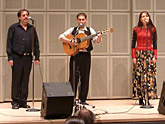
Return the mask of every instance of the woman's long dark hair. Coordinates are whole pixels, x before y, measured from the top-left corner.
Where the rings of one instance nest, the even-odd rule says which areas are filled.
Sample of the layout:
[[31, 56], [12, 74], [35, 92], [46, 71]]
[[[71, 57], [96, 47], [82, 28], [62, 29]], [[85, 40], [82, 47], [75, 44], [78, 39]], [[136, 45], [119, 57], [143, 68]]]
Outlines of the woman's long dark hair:
[[138, 28], [139, 27], [143, 27], [143, 23], [141, 21], [142, 14], [145, 13], [148, 15], [149, 19], [148, 25], [150, 29], [155, 28], [154, 24], [152, 22], [150, 15], [147, 11], [142, 11], [139, 16]]
[[142, 14], [145, 13], [147, 14], [149, 18], [148, 27], [151, 33], [152, 36], [153, 34], [153, 33], [152, 29], [155, 28], [156, 30], [156, 28], [152, 22], [150, 15], [147, 11], [142, 11], [139, 16], [139, 18], [138, 27], [142, 28], [143, 27], [143, 23], [141, 21]]

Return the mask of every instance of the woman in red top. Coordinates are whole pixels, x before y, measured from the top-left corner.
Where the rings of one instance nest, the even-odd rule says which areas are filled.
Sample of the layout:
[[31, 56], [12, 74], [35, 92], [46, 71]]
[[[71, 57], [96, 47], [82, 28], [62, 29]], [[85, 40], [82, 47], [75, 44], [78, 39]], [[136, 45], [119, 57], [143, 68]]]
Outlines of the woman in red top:
[[157, 50], [157, 36], [156, 29], [152, 22], [152, 21], [148, 12], [144, 11], [140, 13], [139, 18], [138, 26], [134, 27], [133, 31], [132, 46], [132, 51], [133, 71], [133, 97], [138, 97], [139, 99], [139, 105], [144, 105], [143, 99], [144, 100], [146, 101], [146, 96], [145, 98], [146, 93], [145, 92], [146, 87], [146, 83], [148, 87], [148, 104], [151, 104], [149, 103], [149, 99], [157, 98], [155, 97], [157, 96], [156, 93], [157, 92], [156, 85], [156, 80], [155, 76], [156, 74], [156, 70]]

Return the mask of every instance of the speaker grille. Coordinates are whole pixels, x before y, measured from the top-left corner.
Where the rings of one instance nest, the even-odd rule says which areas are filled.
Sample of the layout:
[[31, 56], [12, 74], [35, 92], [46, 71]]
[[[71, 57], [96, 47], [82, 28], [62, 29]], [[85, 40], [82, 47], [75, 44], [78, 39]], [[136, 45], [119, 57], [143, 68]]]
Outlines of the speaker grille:
[[163, 89], [162, 87], [161, 95], [158, 108], [158, 112], [161, 114], [165, 115], [165, 81], [163, 81]]
[[58, 82], [56, 83], [51, 82], [47, 83], [43, 83], [43, 92], [42, 96], [41, 113], [41, 117], [48, 119], [58, 119], [65, 118], [69, 117], [72, 113], [73, 110], [74, 94], [72, 90], [71, 86], [69, 82]]

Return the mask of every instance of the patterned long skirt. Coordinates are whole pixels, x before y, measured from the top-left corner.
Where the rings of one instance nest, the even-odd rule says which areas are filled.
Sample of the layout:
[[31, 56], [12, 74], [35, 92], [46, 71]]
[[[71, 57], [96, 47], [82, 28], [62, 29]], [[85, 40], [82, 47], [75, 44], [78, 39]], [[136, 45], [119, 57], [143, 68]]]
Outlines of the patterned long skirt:
[[[132, 80], [133, 78], [133, 97], [146, 99], [145, 98], [146, 92], [148, 92], [148, 99], [153, 99], [157, 97], [156, 78], [155, 79], [156, 74], [156, 70], [157, 70], [156, 66], [156, 62], [154, 65], [153, 61], [154, 53], [153, 51], [136, 51], [136, 64], [133, 64], [133, 75]], [[147, 88], [148, 90], [148, 91], [146, 90]], [[149, 61], [146, 61], [147, 60]]]

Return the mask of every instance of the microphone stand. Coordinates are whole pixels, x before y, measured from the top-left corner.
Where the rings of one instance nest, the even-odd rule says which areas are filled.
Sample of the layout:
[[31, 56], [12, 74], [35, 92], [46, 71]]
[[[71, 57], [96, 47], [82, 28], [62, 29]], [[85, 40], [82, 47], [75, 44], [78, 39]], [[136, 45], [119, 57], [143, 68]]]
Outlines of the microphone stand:
[[[148, 71], [149, 61], [147, 56], [146, 61], [146, 67], [145, 71], [146, 75], [146, 80], [145, 93], [145, 104], [140, 107], [141, 108], [155, 108], [153, 106], [149, 105], [148, 94], [148, 80], [149, 82], [148, 77], [148, 72], [147, 74]], [[148, 24], [150, 23], [146, 23], [147, 26], [146, 31], [146, 55], [148, 55]]]
[[[74, 50], [73, 57], [73, 84], [74, 98], [74, 103], [76, 103], [76, 96], [75, 98], [76, 94], [75, 88], [76, 89], [75, 87], [76, 83], [75, 85], [76, 81], [74, 80], [76, 80], [75, 76], [76, 78], [76, 68], [75, 55], [75, 51], [76, 53], [75, 49], [76, 51], [75, 46], [73, 46], [73, 52]], [[81, 24], [77, 27], [76, 32], [73, 37], [71, 41], [72, 43], [72, 41], [75, 42], [75, 37], [78, 33], [80, 29], [80, 27], [84, 24], [80, 23]]]
[[[86, 108], [86, 106], [91, 106], [89, 107], [95, 108], [95, 106], [91, 105], [83, 105], [82, 102], [81, 104], [79, 100], [77, 104], [76, 102], [76, 98], [74, 95], [74, 102], [76, 103], [75, 107], [74, 112], [75, 113], [81, 109]], [[75, 48], [74, 46], [74, 51], [73, 58], [74, 56], [73, 63], [73, 88], [75, 95], [76, 93], [75, 86], [76, 80], [75, 82], [76, 69], [77, 69], [75, 65], [76, 64], [75, 61]], [[77, 35], [79, 31], [81, 26], [82, 26], [81, 22], [79, 27], [78, 25], [78, 27], [75, 34], [72, 39], [74, 41], [75, 40], [75, 36]], [[79, 73], [80, 75], [79, 69], [77, 73]], [[79, 39], [80, 41], [81, 43], [81, 39]], [[80, 81], [80, 76], [79, 79]], [[78, 60], [79, 62], [79, 59]], [[78, 84], [77, 85], [78, 87]]]
[[34, 20], [32, 20], [32, 108], [31, 109], [27, 109], [26, 111], [31, 112], [36, 112], [41, 110], [39, 109], [35, 109], [34, 106], [34, 61], [35, 63], [34, 54]]
[[[77, 94], [76, 90], [76, 86], [75, 88], [76, 84], [74, 83], [76, 83], [75, 79], [76, 81], [76, 74], [77, 69], [76, 66], [75, 53], [75, 47], [74, 45], [74, 49], [73, 60], [73, 88], [75, 96], [74, 94], [74, 100], [75, 106], [74, 113], [75, 113], [79, 110], [80, 106], [79, 101], [77, 104], [76, 101], [76, 92]], [[78, 33], [80, 29], [80, 27], [83, 25], [78, 26], [78, 28], [76, 29], [76, 33], [74, 35], [72, 39], [72, 41], [75, 41], [75, 37]], [[81, 73], [79, 71], [77, 73]], [[77, 85], [78, 87], [78, 84]], [[77, 89], [78, 89], [78, 88], [77, 87]], [[82, 106], [82, 108], [83, 108], [83, 107]]]
[[[73, 84], [74, 98], [74, 103], [76, 103], [76, 86], [75, 88], [76, 84], [74, 83], [76, 83], [75, 79], [76, 81], [76, 69], [75, 71], [76, 67], [75, 52], [75, 46], [73, 46], [74, 53], [73, 54], [73, 64], [72, 62], [73, 66], [73, 78], [72, 76], [73, 80]], [[78, 33], [79, 29], [79, 27], [77, 31], [76, 29], [76, 32], [73, 37], [72, 40], [74, 43], [75, 41], [75, 37]]]

